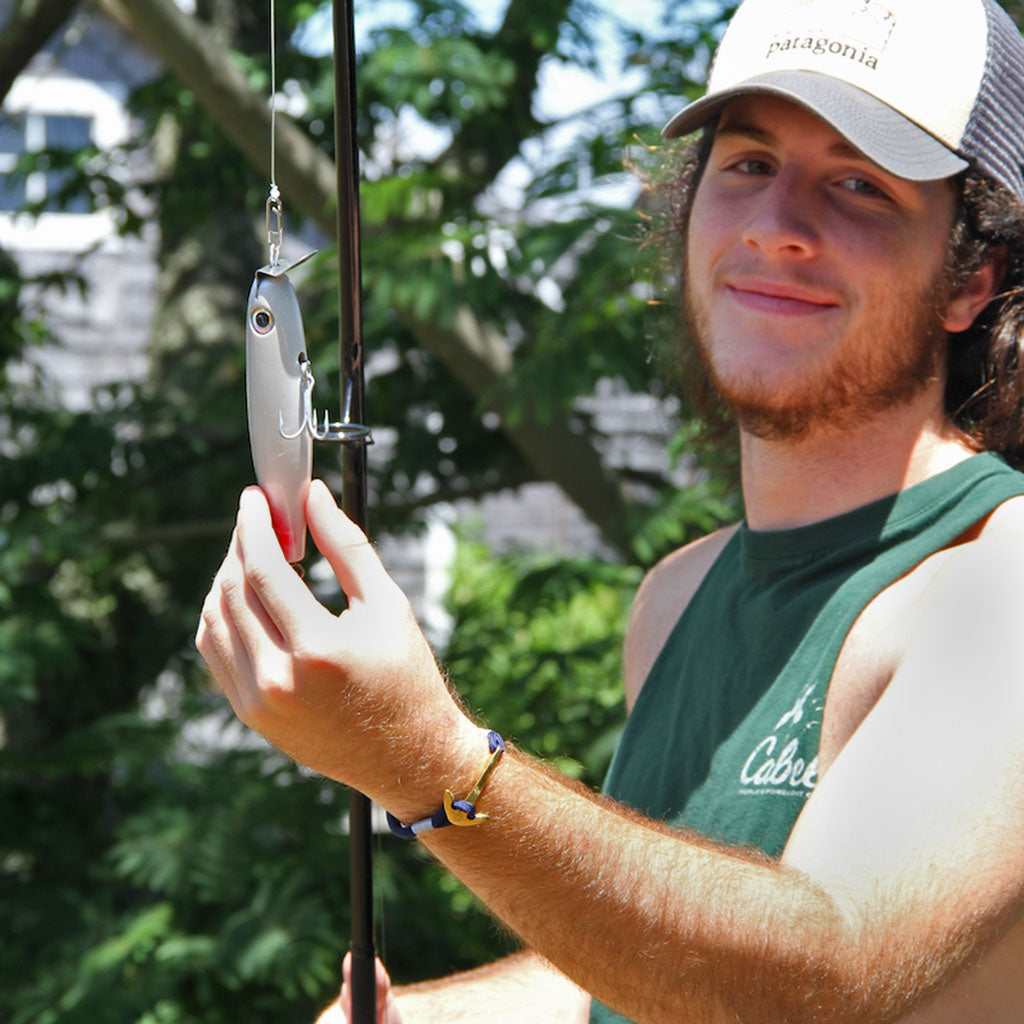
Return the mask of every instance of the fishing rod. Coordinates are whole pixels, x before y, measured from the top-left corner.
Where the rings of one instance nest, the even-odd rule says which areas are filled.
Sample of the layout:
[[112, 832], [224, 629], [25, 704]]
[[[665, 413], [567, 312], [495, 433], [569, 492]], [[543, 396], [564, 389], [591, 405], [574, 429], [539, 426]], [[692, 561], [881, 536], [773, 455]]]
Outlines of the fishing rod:
[[[276, 180], [276, 57], [274, 0], [270, 0], [271, 112], [270, 155], [270, 189], [266, 204], [268, 263], [256, 271], [250, 290], [246, 316], [246, 388], [250, 444], [257, 481], [267, 496], [274, 528], [287, 559], [300, 571], [306, 543], [305, 500], [311, 480], [313, 441], [329, 441], [341, 443], [342, 509], [365, 533], [367, 529], [367, 446], [372, 440], [365, 425], [362, 326], [359, 189], [353, 0], [333, 0], [339, 323], [339, 363], [342, 403], [341, 421], [331, 422], [313, 409], [314, 376], [307, 352], [300, 309], [288, 273], [315, 254], [310, 253], [286, 264], [280, 259], [283, 240], [283, 202]], [[350, 880], [352, 979], [352, 1024], [376, 1024], [375, 954], [373, 904], [371, 803], [361, 792], [350, 791]]]
[[[357, 106], [354, 28], [354, 0], [333, 0], [335, 115], [335, 154], [337, 181], [337, 229], [339, 309], [339, 354], [344, 422], [355, 425], [365, 423], [362, 325], [359, 190], [359, 155], [357, 133]], [[376, 1024], [376, 1001], [373, 902], [371, 803], [364, 795], [353, 789], [350, 794], [350, 887], [352, 975], [351, 982], [353, 1024]], [[367, 528], [366, 452], [368, 433], [342, 447], [342, 510], [365, 532]]]

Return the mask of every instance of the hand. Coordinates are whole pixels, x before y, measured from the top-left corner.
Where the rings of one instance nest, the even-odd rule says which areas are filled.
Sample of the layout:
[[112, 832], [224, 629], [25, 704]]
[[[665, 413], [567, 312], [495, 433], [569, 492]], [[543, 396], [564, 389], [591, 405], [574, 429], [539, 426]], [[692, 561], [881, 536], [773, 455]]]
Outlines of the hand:
[[431, 811], [438, 801], [439, 782], [463, 765], [463, 775], [471, 777], [485, 746], [481, 733], [454, 702], [404, 596], [388, 575], [362, 532], [338, 509], [324, 483], [313, 481], [305, 509], [311, 534], [348, 598], [348, 608], [337, 616], [320, 604], [285, 559], [272, 529], [269, 507], [261, 491], [252, 487], [243, 492], [231, 545], [205, 603], [195, 643], [239, 718], [296, 760], [366, 793], [400, 816], [412, 817]]
[[[402, 1018], [395, 1001], [389, 975], [378, 957], [375, 962], [377, 1024], [402, 1024]], [[352, 953], [347, 953], [343, 962], [343, 984], [339, 1000], [346, 1024], [350, 1024], [352, 1017], [352, 998], [351, 987]]]

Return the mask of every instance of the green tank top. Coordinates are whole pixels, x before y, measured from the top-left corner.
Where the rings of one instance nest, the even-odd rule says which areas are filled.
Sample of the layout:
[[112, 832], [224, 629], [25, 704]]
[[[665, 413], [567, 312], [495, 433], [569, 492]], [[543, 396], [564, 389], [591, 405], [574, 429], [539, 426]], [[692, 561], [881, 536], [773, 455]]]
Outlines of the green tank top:
[[[605, 783], [606, 793], [646, 814], [693, 830], [728, 845], [752, 847], [778, 858], [816, 780], [819, 738], [826, 693], [843, 642], [860, 613], [875, 596], [935, 552], [942, 549], [1008, 498], [1024, 493], [1024, 478], [992, 453], [982, 453], [897, 494], [830, 519], [799, 528], [756, 532], [742, 524], [721, 552], [675, 626], [650, 671], [622, 735]], [[591, 1024], [626, 1021], [596, 1002], [591, 1012]]]

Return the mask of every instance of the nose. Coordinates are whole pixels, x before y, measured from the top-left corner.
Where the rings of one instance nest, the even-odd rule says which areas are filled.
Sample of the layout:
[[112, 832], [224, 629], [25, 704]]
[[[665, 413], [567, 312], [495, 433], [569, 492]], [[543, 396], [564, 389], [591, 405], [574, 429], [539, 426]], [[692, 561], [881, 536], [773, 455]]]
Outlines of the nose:
[[758, 195], [743, 234], [743, 242], [747, 245], [773, 255], [807, 258], [818, 252], [820, 237], [815, 223], [813, 194], [798, 169], [783, 167], [776, 174]]

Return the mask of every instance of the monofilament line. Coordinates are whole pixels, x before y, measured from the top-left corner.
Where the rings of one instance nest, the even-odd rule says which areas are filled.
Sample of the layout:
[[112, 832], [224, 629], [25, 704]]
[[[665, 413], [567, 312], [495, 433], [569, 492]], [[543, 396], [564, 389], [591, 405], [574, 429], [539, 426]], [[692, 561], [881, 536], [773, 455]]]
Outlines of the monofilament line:
[[269, 265], [274, 268], [278, 265], [283, 238], [283, 214], [279, 188], [276, 182], [276, 113], [277, 109], [276, 94], [276, 21], [275, 0], [269, 0], [269, 34], [271, 77], [270, 88], [270, 184], [268, 197], [266, 203], [266, 223]]
[[271, 81], [270, 87], [271, 97], [270, 155], [270, 177], [271, 195], [275, 198], [277, 192], [276, 173], [276, 30], [275, 0], [270, 0], [270, 23], [269, 30]]

